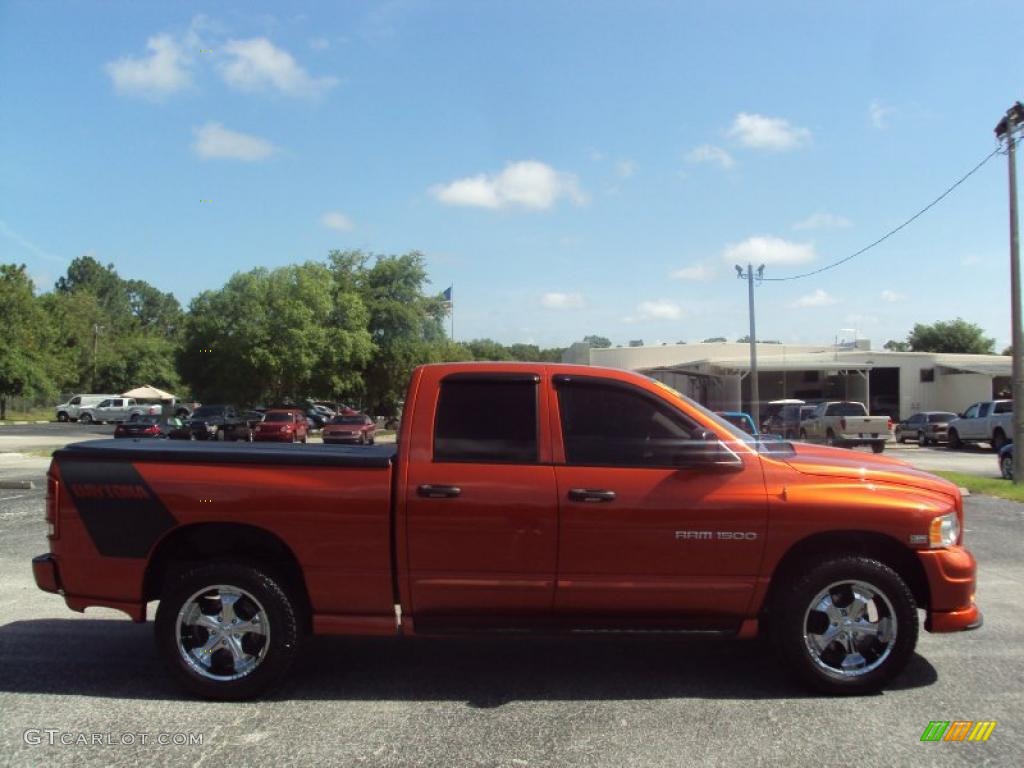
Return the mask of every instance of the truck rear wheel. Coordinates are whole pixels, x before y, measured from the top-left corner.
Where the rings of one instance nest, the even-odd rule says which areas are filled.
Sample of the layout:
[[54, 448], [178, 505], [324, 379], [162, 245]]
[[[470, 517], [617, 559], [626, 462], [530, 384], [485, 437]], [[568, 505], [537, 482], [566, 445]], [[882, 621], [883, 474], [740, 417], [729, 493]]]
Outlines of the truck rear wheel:
[[252, 698], [283, 678], [297, 655], [300, 632], [294, 601], [276, 577], [256, 567], [229, 562], [204, 564], [182, 572], [162, 593], [155, 623], [158, 650], [174, 677], [193, 694], [209, 699], [238, 700]]
[[871, 448], [874, 453], [879, 454], [885, 451], [885, 443], [880, 441], [876, 441], [871, 444]]
[[778, 593], [775, 603], [778, 620], [771, 623], [776, 648], [783, 660], [804, 683], [820, 691], [833, 694], [860, 694], [876, 691], [905, 668], [915, 649], [918, 633], [918, 618], [913, 596], [903, 579], [887, 565], [866, 557], [849, 556], [826, 560], [812, 566], [791, 585]]
[[948, 439], [947, 446], [951, 449], [958, 449], [963, 446], [958, 433], [954, 428], [948, 431]]

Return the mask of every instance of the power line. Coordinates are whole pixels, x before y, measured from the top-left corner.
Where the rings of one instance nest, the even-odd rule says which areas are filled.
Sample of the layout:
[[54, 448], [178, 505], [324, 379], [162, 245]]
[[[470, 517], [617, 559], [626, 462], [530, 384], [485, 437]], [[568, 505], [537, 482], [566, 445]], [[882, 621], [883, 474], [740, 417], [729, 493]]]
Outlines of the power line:
[[[841, 259], [812, 271], [792, 276], [772, 278], [767, 277], [761, 279], [765, 282], [780, 282], [801, 279], [816, 275], [839, 266], [874, 248], [906, 227], [934, 207], [979, 170], [996, 155], [1005, 151], [1000, 145], [983, 159], [974, 167], [923, 208], [899, 225], [886, 233], [875, 241], [857, 251]], [[1017, 142], [1021, 141], [1018, 137]]]

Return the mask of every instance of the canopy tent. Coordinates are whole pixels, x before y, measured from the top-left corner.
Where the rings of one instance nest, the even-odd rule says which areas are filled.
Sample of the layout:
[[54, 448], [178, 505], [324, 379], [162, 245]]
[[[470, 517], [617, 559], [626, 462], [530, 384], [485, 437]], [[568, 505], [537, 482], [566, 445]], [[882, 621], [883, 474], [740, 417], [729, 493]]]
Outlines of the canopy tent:
[[169, 401], [175, 401], [175, 396], [169, 393], [149, 385], [145, 385], [122, 393], [121, 397], [129, 397], [139, 399], [143, 399]]

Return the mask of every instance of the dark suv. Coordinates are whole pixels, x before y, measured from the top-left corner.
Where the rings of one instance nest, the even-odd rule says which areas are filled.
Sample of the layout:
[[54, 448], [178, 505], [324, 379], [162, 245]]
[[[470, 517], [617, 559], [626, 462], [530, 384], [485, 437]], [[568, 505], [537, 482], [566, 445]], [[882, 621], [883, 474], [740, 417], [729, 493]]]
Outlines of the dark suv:
[[237, 440], [252, 441], [252, 434], [249, 425], [232, 405], [203, 405], [196, 409], [192, 414], [189, 424], [192, 440]]

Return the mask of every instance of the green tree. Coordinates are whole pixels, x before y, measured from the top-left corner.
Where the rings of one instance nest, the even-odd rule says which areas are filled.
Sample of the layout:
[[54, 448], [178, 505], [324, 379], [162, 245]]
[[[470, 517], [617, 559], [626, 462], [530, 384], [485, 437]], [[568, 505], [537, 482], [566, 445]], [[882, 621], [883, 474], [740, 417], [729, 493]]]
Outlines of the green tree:
[[221, 290], [204, 292], [193, 300], [185, 323], [184, 342], [178, 360], [182, 376], [199, 399], [269, 404], [314, 398], [339, 398], [360, 387], [358, 371], [369, 359], [373, 348], [367, 330], [368, 312], [350, 286], [347, 290], [337, 286], [329, 269], [323, 263], [309, 262], [271, 270], [261, 268], [234, 275]]
[[52, 341], [52, 327], [41, 303], [35, 295], [33, 282], [28, 276], [24, 265], [4, 264], [0, 266], [0, 317], [4, 318], [5, 327], [0, 345], [0, 419], [6, 418], [7, 402], [9, 397], [37, 397], [54, 394], [55, 390], [48, 354]]
[[498, 342], [491, 339], [477, 339], [465, 343], [465, 345], [472, 355], [472, 360], [483, 361], [508, 361], [514, 359], [509, 349]]
[[716, 337], [712, 337], [704, 339], [702, 343], [714, 343], [725, 342], [727, 341], [726, 337], [718, 336]]
[[368, 327], [374, 350], [364, 370], [362, 399], [365, 408], [376, 415], [396, 416], [412, 369], [420, 364], [440, 361], [453, 351], [443, 329], [443, 320], [448, 310], [440, 294], [429, 295], [425, 290], [428, 280], [423, 255], [415, 251], [399, 256], [368, 255], [358, 251], [331, 251], [329, 262], [336, 286], [354, 286], [369, 313]]
[[605, 337], [597, 335], [588, 335], [583, 338], [583, 342], [590, 344], [591, 347], [596, 348], [610, 348], [612, 344], [611, 340]]
[[912, 352], [926, 352], [984, 354], [994, 354], [994, 338], [985, 337], [983, 329], [979, 326], [965, 321], [959, 317], [952, 321], [942, 321], [931, 324], [916, 324], [906, 339]]
[[1004, 350], [1000, 353], [1005, 356], [1012, 356], [1013, 352], [1013, 347], [1014, 346], [1010, 345], [1003, 349]]
[[900, 352], [910, 351], [910, 343], [906, 341], [889, 340], [884, 345], [884, 349], [891, 351]]

